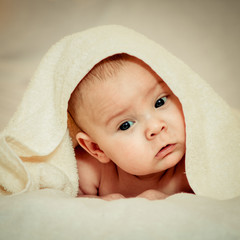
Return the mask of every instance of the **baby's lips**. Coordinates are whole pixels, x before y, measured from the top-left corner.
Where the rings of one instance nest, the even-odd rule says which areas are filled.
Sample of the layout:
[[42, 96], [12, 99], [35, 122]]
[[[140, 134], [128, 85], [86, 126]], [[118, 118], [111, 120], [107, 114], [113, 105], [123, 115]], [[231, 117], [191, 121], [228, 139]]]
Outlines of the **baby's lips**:
[[157, 158], [161, 159], [165, 157], [172, 152], [175, 148], [176, 144], [168, 144], [166, 145], [160, 149], [160, 150], [156, 155]]
[[172, 144], [168, 144], [166, 145], [159, 150], [161, 151], [170, 145]]
[[159, 153], [160, 152], [167, 146], [170, 144], [165, 144], [165, 146], [164, 144], [156, 154], [155, 156], [157, 156]]

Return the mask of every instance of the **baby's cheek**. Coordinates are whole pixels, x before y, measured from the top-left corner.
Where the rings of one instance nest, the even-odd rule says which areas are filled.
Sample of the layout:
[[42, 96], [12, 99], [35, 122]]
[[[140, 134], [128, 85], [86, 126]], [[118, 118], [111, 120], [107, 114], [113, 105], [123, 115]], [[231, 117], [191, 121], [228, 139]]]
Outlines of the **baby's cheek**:
[[147, 143], [144, 143], [144, 142], [140, 135], [139, 137], [138, 135], [133, 133], [134, 134], [131, 134], [127, 137], [119, 140], [115, 142], [119, 147], [118, 150], [118, 156], [117, 156], [122, 163], [126, 162], [126, 164], [131, 165], [133, 165], [130, 163], [136, 164], [137, 161], [138, 163], [141, 159], [145, 159], [147, 157], [146, 155], [148, 151]]
[[132, 143], [130, 143], [126, 145], [125, 146], [123, 150], [124, 153], [131, 159], [139, 158], [143, 153], [143, 147], [136, 141]]
[[137, 143], [127, 145], [123, 150], [122, 154], [124, 155], [127, 160], [128, 158], [128, 164], [130, 164], [137, 167], [138, 166], [142, 165], [142, 164], [147, 161], [144, 161], [144, 159], [146, 160], [148, 159], [147, 152], [145, 148], [147, 147], [145, 146], [140, 145], [136, 142]]

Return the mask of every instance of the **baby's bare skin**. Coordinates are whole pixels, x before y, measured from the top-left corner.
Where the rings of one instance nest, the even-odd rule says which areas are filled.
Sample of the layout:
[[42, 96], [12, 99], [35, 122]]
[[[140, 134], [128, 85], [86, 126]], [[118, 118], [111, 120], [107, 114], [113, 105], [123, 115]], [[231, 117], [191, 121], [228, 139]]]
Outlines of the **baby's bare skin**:
[[184, 161], [180, 161], [176, 166], [160, 173], [146, 176], [136, 176], [126, 173], [112, 162], [102, 164], [89, 154], [79, 147], [76, 147], [75, 152], [78, 166], [79, 176], [79, 197], [91, 197], [100, 198], [106, 200], [112, 200], [124, 198], [137, 197], [146, 198], [151, 200], [164, 199], [167, 197], [176, 193], [185, 192], [193, 193], [188, 183], [185, 172]]
[[191, 192], [185, 173], [185, 163], [186, 139], [184, 115], [180, 101], [165, 82], [145, 63], [135, 58], [126, 59], [123, 66], [118, 68], [113, 74], [104, 76], [105, 81], [95, 81], [84, 89], [84, 85], [78, 85], [83, 88], [81, 105], [75, 105], [80, 98], [75, 95], [76, 103], [71, 105], [76, 107], [76, 119], [81, 129], [76, 135], [77, 142], [81, 147], [76, 148], [76, 158], [78, 163], [79, 183], [79, 195], [98, 197], [107, 200], [135, 197], [143, 197], [149, 199], [163, 199], [172, 194], [183, 192]]

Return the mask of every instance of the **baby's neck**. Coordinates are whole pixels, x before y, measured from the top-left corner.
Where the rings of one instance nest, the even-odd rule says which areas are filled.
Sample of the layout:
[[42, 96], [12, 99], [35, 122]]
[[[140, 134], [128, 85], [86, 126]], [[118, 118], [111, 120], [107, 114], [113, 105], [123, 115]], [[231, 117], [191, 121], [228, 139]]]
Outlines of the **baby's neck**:
[[129, 181], [129, 180], [134, 182], [138, 182], [142, 184], [144, 184], [144, 183], [150, 186], [150, 185], [154, 186], [158, 185], [159, 181], [161, 181], [161, 179], [165, 174], [168, 170], [163, 171], [161, 172], [145, 175], [133, 175], [126, 172], [120, 168], [118, 167], [116, 167], [118, 172], [119, 180], [120, 182], [124, 182]]
[[118, 176], [118, 182], [119, 192], [123, 194], [124, 196], [129, 197], [135, 196], [147, 190], [152, 189], [158, 190], [166, 194], [170, 195], [181, 192], [191, 192], [191, 189], [186, 178], [184, 159], [175, 166], [171, 168], [164, 171], [158, 173], [141, 176], [137, 176], [129, 174], [117, 167], [116, 168]]

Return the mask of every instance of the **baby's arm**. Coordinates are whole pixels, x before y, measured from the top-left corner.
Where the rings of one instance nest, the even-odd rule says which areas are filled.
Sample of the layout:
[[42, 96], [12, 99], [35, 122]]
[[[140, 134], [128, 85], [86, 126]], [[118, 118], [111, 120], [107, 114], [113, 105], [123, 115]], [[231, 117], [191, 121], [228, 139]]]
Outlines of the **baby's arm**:
[[99, 196], [98, 194], [98, 190], [100, 185], [101, 173], [101, 167], [102, 167], [101, 163], [94, 158], [85, 151], [79, 147], [77, 147], [75, 151], [77, 161], [79, 180], [79, 188], [78, 197], [82, 197], [99, 198], [106, 200], [113, 200], [117, 199], [124, 198], [124, 196], [120, 194], [116, 193], [110, 194], [103, 196]]
[[75, 154], [77, 162], [79, 181], [79, 191], [78, 195], [81, 196], [83, 195], [96, 196], [98, 195], [98, 190], [100, 183], [101, 171], [101, 167], [99, 162], [86, 152], [86, 151], [79, 147], [78, 146], [75, 150]]

